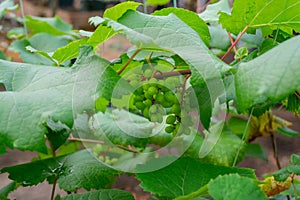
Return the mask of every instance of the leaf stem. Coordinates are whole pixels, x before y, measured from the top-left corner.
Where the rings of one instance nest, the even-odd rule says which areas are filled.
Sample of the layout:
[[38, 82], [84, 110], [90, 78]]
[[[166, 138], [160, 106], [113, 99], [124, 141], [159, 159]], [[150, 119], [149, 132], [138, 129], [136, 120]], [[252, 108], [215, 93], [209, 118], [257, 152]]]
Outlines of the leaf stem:
[[[105, 142], [97, 140], [88, 139], [80, 138], [76, 138], [72, 136], [71, 136], [67, 139], [70, 141], [86, 142], [89, 143], [104, 144], [105, 144]], [[120, 145], [116, 144], [117, 147], [124, 150], [135, 153], [139, 153], [140, 152], [129, 147], [127, 147]]]
[[174, 199], [177, 200], [187, 200], [194, 199], [200, 196], [202, 196], [208, 194], [208, 184], [206, 184], [196, 191], [184, 196], [181, 196]]
[[57, 173], [54, 178], [53, 184], [52, 187], [51, 196], [51, 200], [54, 200], [55, 191], [58, 177]]
[[281, 166], [278, 155], [278, 150], [277, 146], [276, 139], [273, 132], [274, 132], [273, 128], [272, 119], [272, 115], [269, 111], [268, 115], [269, 121], [270, 137], [272, 145], [274, 160], [275, 158], [276, 164], [278, 169], [281, 169]]
[[245, 128], [243, 134], [241, 141], [239, 145], [239, 147], [236, 155], [234, 159], [234, 161], [232, 165], [232, 167], [235, 167], [237, 163], [238, 158], [240, 151], [241, 148], [247, 133], [247, 132], [251, 119], [254, 108], [252, 108], [250, 114]]
[[157, 79], [162, 79], [168, 77], [182, 75], [186, 75], [191, 74], [191, 70], [181, 70], [179, 71], [173, 71], [161, 73], [155, 73], [155, 75], [153, 77]]
[[[234, 41], [232, 37], [230, 32], [227, 32], [228, 36], [230, 40], [231, 45], [233, 45]], [[236, 46], [233, 47], [235, 54], [237, 50], [236, 47]]]
[[119, 75], [123, 72], [130, 63], [134, 58], [141, 50], [142, 49], [137, 49], [133, 54], [122, 67], [118, 72]]
[[234, 48], [241, 38], [245, 33], [249, 27], [248, 24], [242, 31], [237, 38], [232, 44], [228, 50], [226, 52], [221, 59], [224, 60], [232, 49]]

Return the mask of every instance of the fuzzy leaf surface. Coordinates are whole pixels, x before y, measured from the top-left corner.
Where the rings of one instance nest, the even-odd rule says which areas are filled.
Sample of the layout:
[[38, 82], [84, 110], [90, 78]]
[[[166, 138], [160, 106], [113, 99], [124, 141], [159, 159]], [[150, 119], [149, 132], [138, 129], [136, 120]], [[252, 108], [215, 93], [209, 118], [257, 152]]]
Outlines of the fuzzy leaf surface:
[[208, 186], [209, 192], [210, 195], [216, 200], [237, 200], [241, 199], [246, 200], [250, 200], [254, 199], [261, 200], [266, 200], [268, 199], [262, 191], [254, 180], [247, 177], [243, 177], [237, 174], [230, 174], [228, 175], [220, 176], [210, 182]]
[[[218, 175], [223, 174], [237, 173], [243, 176], [251, 178], [255, 177], [253, 170], [213, 165], [214, 164], [207, 163], [188, 157], [182, 157], [177, 160], [168, 166], [164, 168], [150, 172], [137, 174], [137, 178], [142, 182], [141, 185], [143, 189], [152, 193], [156, 195], [168, 197], [173, 198], [186, 195], [197, 190], [208, 183], [212, 179], [216, 178]], [[155, 166], [155, 162], [164, 162], [163, 158], [151, 160], [153, 166]]]
[[243, 30], [247, 25], [249, 28], [247, 32], [254, 33], [255, 29], [261, 28], [263, 35], [268, 35], [274, 30], [280, 29], [292, 35], [293, 30], [300, 32], [300, 16], [299, 14], [300, 4], [298, 0], [289, 0], [285, 1], [279, 0], [255, 0], [251, 1], [237, 0], [234, 3], [231, 15], [221, 12], [220, 17], [220, 22], [224, 28], [228, 31], [232, 33], [237, 34]]
[[22, 183], [23, 186], [30, 186], [35, 185], [42, 182], [47, 179], [49, 182], [53, 182], [54, 177], [57, 176], [58, 177], [57, 181], [61, 189], [68, 191], [75, 191], [76, 189], [83, 188], [89, 190], [93, 188], [99, 189], [100, 188], [104, 188], [111, 183], [113, 177], [119, 173], [100, 163], [88, 150], [83, 150], [75, 153], [60, 157], [41, 160], [36, 161], [29, 163], [8, 167], [1, 169], [1, 173], [9, 172], [9, 178], [19, 183]]
[[73, 115], [84, 110], [89, 110], [94, 108], [94, 101], [93, 96], [96, 92], [98, 80], [101, 74], [108, 65], [108, 62], [94, 55], [91, 47], [84, 47], [75, 65], [71, 68], [60, 68], [34, 65], [4, 61], [0, 61], [0, 82], [4, 83], [7, 90], [6, 92], [0, 92], [0, 144], [8, 146], [11, 148], [17, 148], [21, 150], [33, 150], [46, 153], [45, 136], [48, 127], [46, 122], [50, 119], [55, 122], [59, 122], [66, 125], [71, 129], [73, 122]]
[[275, 47], [257, 58], [245, 63], [241, 63], [235, 76], [235, 82], [237, 101], [237, 109], [242, 112], [256, 106], [265, 106], [279, 101], [295, 91], [300, 89], [300, 68], [299, 64], [300, 60], [300, 37], [294, 37]]

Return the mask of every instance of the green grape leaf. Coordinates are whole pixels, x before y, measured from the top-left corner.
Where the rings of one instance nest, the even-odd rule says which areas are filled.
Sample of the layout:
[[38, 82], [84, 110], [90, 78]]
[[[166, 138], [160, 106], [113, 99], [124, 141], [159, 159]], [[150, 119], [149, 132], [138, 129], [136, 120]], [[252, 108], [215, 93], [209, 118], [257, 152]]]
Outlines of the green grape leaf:
[[65, 143], [71, 131], [69, 127], [62, 123], [60, 121], [56, 122], [50, 119], [48, 119], [48, 120], [46, 123], [47, 131], [48, 129], [47, 137], [50, 143], [51, 147], [54, 151], [58, 149], [61, 145]]
[[47, 31], [47, 33], [53, 35], [59, 36], [60, 35], [75, 35], [72, 31], [72, 27], [71, 25], [66, 23], [60, 19], [61, 18], [57, 16], [53, 18], [46, 18], [30, 16], [26, 16], [25, 18], [26, 22], [26, 26], [27, 26], [29, 30], [31, 30], [33, 34], [40, 33], [44, 33], [46, 29]]
[[281, 127], [277, 128], [278, 133], [283, 135], [286, 136], [291, 137], [295, 137], [299, 136], [300, 133], [289, 128], [285, 126], [284, 125], [281, 129]]
[[112, 8], [106, 9], [103, 15], [104, 18], [108, 18], [113, 20], [116, 21], [120, 18], [129, 10], [134, 10], [134, 11], [142, 4], [140, 3], [134, 2], [132, 1], [128, 1], [130, 2], [125, 2], [118, 4]]
[[294, 154], [292, 154], [290, 158], [290, 163], [294, 165], [300, 165], [300, 155]]
[[62, 68], [34, 65], [4, 61], [0, 61], [0, 82], [4, 82], [7, 92], [0, 92], [0, 105], [1, 109], [0, 116], [0, 144], [8, 146], [11, 148], [17, 148], [21, 150], [35, 150], [41, 152], [46, 152], [45, 139], [45, 134], [48, 133], [46, 123], [49, 119], [64, 124], [70, 128], [73, 124], [73, 118], [78, 113], [88, 110], [93, 110], [95, 106], [94, 103], [94, 98], [98, 81], [100, 76], [109, 64], [108, 62], [94, 55], [92, 47], [83, 47], [77, 61], [72, 68]]
[[85, 199], [94, 200], [134, 200], [134, 198], [131, 193], [128, 192], [123, 190], [107, 190], [102, 189], [104, 190], [98, 190], [82, 193], [84, 194], [71, 194], [66, 196], [61, 199], [64, 200], [87, 200]]
[[164, 5], [170, 2], [170, 0], [146, 0], [146, 4], [149, 5], [155, 5], [153, 6], [158, 5]]
[[231, 11], [230, 5], [228, 0], [221, 0], [218, 2], [213, 4], [209, 4], [206, 8], [205, 11], [202, 12], [198, 15], [207, 23], [214, 24], [218, 23], [219, 19], [219, 13], [220, 11], [224, 13], [230, 13]]
[[0, 199], [3, 200], [8, 200], [8, 198], [7, 198], [10, 192], [11, 192], [17, 189], [20, 184], [17, 183], [13, 181], [13, 182], [10, 183], [4, 187], [0, 189]]
[[53, 63], [53, 61], [46, 57], [39, 54], [33, 53], [27, 50], [26, 47], [31, 45], [29, 41], [26, 39], [20, 39], [22, 40], [17, 40], [12, 43], [11, 46], [11, 50], [16, 52], [20, 54], [20, 57], [24, 62], [34, 64], [39, 64], [51, 66]]
[[152, 130], [155, 126], [154, 123], [150, 123], [146, 118], [136, 115], [124, 110], [107, 110], [107, 112], [103, 114], [104, 113], [98, 113], [94, 115], [94, 120], [92, 125], [95, 130], [95, 135], [101, 138], [107, 139], [111, 141], [112, 143], [126, 146], [127, 145], [132, 145], [138, 147], [145, 147], [148, 141], [148, 137], [152, 134]]
[[59, 48], [54, 52], [53, 57], [55, 59], [59, 62], [57, 63], [62, 63], [75, 58], [78, 56], [80, 47], [84, 45], [90, 45], [97, 49], [98, 45], [104, 42], [109, 39], [116, 34], [114, 32], [111, 28], [101, 25], [97, 27], [97, 28], [90, 37], [83, 38], [79, 40], [76, 40], [63, 47]]
[[290, 164], [283, 168], [279, 170], [274, 173], [273, 173], [275, 180], [280, 181], [285, 181], [289, 176], [293, 174], [300, 175], [300, 156], [296, 154], [292, 154], [290, 158]]
[[54, 36], [50, 34], [46, 33], [39, 33], [37, 34], [36, 34], [29, 39], [31, 46], [38, 50], [46, 52], [53, 52], [58, 48], [59, 48], [68, 44], [68, 40], [61, 36]]
[[[151, 16], [132, 11], [129, 11], [118, 20], [119, 23], [109, 20], [108, 25], [112, 27], [115, 31], [122, 31], [129, 39], [132, 43], [137, 45], [138, 48], [142, 49], [146, 49], [154, 51], [165, 51], [177, 54], [185, 60], [191, 67], [192, 72], [191, 83], [195, 90], [207, 83], [207, 89], [210, 99], [208, 103], [214, 105], [215, 100], [224, 92], [223, 83], [220, 76], [232, 68], [222, 62], [208, 49], [195, 31], [173, 14], [166, 16]], [[204, 111], [201, 120], [205, 127], [208, 128], [212, 111], [212, 108]], [[204, 105], [202, 101], [203, 96], [200, 96], [196, 90], [196, 92], [198, 99], [200, 105]]]
[[19, 183], [22, 183], [23, 186], [30, 186], [35, 185], [42, 182], [46, 179], [52, 184], [54, 177], [57, 177], [57, 182], [60, 188], [66, 191], [75, 191], [76, 189], [83, 188], [89, 190], [95, 188], [95, 189], [106, 188], [111, 182], [114, 177], [118, 172], [113, 170], [102, 164], [87, 150], [83, 150], [75, 153], [64, 156], [42, 160], [34, 161], [33, 162], [4, 168], [0, 171], [2, 173], [9, 173], [9, 178]]
[[288, 171], [287, 167], [285, 167], [279, 170], [274, 173], [273, 174], [275, 180], [278, 181], [284, 181], [290, 176], [290, 172]]
[[247, 157], [260, 158], [266, 161], [268, 161], [268, 159], [261, 145], [259, 144], [254, 144], [248, 143], [250, 144], [247, 144], [245, 152], [245, 157]]
[[247, 32], [251, 33], [255, 33], [255, 29], [261, 29], [264, 36], [271, 34], [273, 30], [281, 29], [289, 34], [292, 34], [294, 30], [298, 32], [300, 31], [300, 26], [299, 22], [300, 18], [298, 11], [300, 9], [300, 5], [298, 0], [291, 0], [287, 1], [277, 0], [257, 0], [249, 1], [239, 0], [235, 0], [233, 5], [232, 14], [230, 15], [221, 11], [219, 20], [223, 27], [228, 31], [232, 33], [237, 34], [243, 30], [244, 28], [248, 28]]
[[238, 68], [237, 72], [235, 75], [235, 82], [237, 101], [236, 100], [237, 109], [241, 112], [256, 106], [259, 107], [266, 107], [271, 104], [276, 103], [295, 91], [300, 89], [300, 68], [298, 64], [300, 61], [300, 52], [299, 48], [300, 42], [300, 37], [294, 37], [277, 46], [260, 56], [246, 63], [241, 63]]
[[59, 48], [68, 44], [68, 40], [64, 38], [61, 36], [56, 36], [46, 33], [38, 33], [28, 39], [16, 40], [18, 41], [13, 42], [12, 46], [12, 50], [13, 50], [20, 53], [20, 56], [23, 61], [27, 63], [38, 64], [52, 65], [57, 62], [51, 57], [52, 52], [53, 52], [58, 48]]
[[247, 177], [243, 177], [237, 174], [230, 174], [226, 175], [220, 176], [210, 182], [208, 186], [209, 192], [210, 195], [216, 200], [238, 200], [242, 199], [245, 200], [254, 200], [252, 199], [266, 200], [268, 199], [259, 187], [256, 181]]
[[195, 31], [197, 32], [203, 41], [208, 47], [210, 39], [210, 34], [207, 26], [205, 22], [200, 18], [199, 18], [197, 14], [191, 11], [180, 8], [164, 8], [166, 9], [159, 10], [154, 12], [153, 15], [160, 16], [166, 16], [170, 14], [171, 13], [175, 14], [176, 16], [189, 26]]
[[[208, 163], [203, 162], [189, 157], [182, 157], [166, 167], [161, 169], [146, 173], [137, 173], [137, 177], [141, 182], [141, 187], [145, 190], [150, 192], [156, 195], [168, 197], [173, 198], [186, 195], [197, 190], [208, 183], [212, 179], [216, 178], [219, 174], [239, 173], [241, 176], [245, 176], [251, 178], [255, 178], [253, 170], [249, 169], [233, 168], [231, 167], [219, 166]], [[157, 162], [161, 163], [170, 158], [168, 156], [163, 158], [156, 159], [150, 160], [152, 164], [147, 163], [144, 165], [150, 165], [151, 167], [155, 167], [155, 163]], [[139, 168], [143, 168], [143, 166], [138, 166], [137, 171]]]
[[230, 45], [231, 45], [230, 40], [228, 36], [228, 33], [219, 25], [215, 25], [217, 26], [208, 26], [211, 37], [210, 43], [210, 47], [223, 50], [227, 50]]
[[229, 131], [225, 131], [223, 130], [216, 144], [214, 146], [214, 142], [210, 145], [213, 145], [213, 149], [202, 159], [205, 161], [215, 164], [227, 166], [232, 166], [235, 160], [237, 153], [239, 153], [237, 162], [241, 161], [244, 156], [245, 145], [241, 145], [241, 139], [237, 136]]

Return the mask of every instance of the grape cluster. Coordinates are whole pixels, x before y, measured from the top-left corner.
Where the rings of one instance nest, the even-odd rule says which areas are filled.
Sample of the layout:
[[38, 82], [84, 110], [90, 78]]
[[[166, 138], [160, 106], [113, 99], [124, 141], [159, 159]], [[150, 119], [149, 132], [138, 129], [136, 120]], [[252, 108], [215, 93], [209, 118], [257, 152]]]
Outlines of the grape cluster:
[[[142, 80], [143, 84], [136, 89], [133, 96], [133, 104], [140, 113], [151, 121], [153, 122], [162, 123], [165, 115], [166, 117], [166, 125], [165, 132], [170, 133], [177, 134], [178, 130], [183, 128], [181, 124], [183, 120], [183, 117], [187, 117], [188, 119], [184, 121], [190, 120], [189, 115], [181, 109], [182, 91], [180, 77], [176, 76], [172, 77], [167, 77], [164, 79], [159, 79], [153, 78], [153, 71], [150, 69], [146, 69], [143, 74]], [[139, 82], [134, 79], [129, 81], [134, 87]]]

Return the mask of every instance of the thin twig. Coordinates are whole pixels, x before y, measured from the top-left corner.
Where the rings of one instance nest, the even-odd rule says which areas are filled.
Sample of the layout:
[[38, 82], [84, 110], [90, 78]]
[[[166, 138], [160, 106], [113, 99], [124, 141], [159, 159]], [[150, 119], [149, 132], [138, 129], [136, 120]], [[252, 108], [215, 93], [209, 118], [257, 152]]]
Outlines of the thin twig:
[[183, 75], [191, 74], [191, 70], [182, 70], [178, 71], [174, 71], [161, 73], [155, 73], [154, 78], [158, 79], [162, 79], [168, 77], [174, 76]]
[[58, 177], [57, 173], [54, 178], [53, 185], [52, 186], [51, 199], [52, 200], [54, 200], [55, 191]]
[[270, 112], [268, 113], [269, 123], [270, 137], [272, 145], [274, 160], [275, 158], [276, 164], [278, 169], [281, 169], [281, 165], [278, 157], [278, 151], [276, 141], [276, 139], [273, 132], [274, 132], [273, 127], [272, 120], [272, 116]]
[[104, 142], [102, 141], [97, 140], [87, 139], [79, 138], [69, 137], [68, 140], [71, 141], [85, 142], [89, 143], [104, 144]]
[[237, 38], [227, 51], [223, 56], [221, 59], [224, 60], [227, 56], [229, 53], [239, 41], [241, 38], [245, 33], [249, 27], [248, 28], [248, 24], [239, 35]]
[[119, 75], [123, 72], [130, 63], [134, 58], [141, 50], [142, 49], [137, 49], [133, 54], [124, 65], [118, 72]]
[[254, 108], [252, 108], [250, 114], [245, 128], [243, 134], [241, 141], [239, 145], [239, 147], [236, 155], [234, 159], [234, 161], [232, 165], [232, 167], [235, 167], [236, 166], [239, 154], [242, 147], [242, 145], [244, 141], [245, 137], [247, 133], [247, 132], [251, 119]]
[[[234, 41], [232, 37], [230, 32], [227, 32], [228, 36], [230, 40], [231, 45], [233, 45]], [[237, 50], [235, 44], [233, 48], [235, 53], [236, 53]]]
[[[68, 139], [70, 141], [86, 142], [89, 143], [101, 144], [105, 144], [105, 142], [97, 140], [88, 139], [80, 138], [76, 138], [71, 135], [70, 136]], [[126, 147], [121, 145], [116, 144], [115, 146], [116, 146], [121, 149], [131, 152], [135, 153], [139, 153], [140, 152], [131, 148]]]
[[181, 108], [183, 108], [184, 104], [184, 95], [186, 91], [185, 88], [186, 88], [186, 84], [188, 79], [191, 75], [192, 74], [188, 74], [185, 78], [183, 83], [182, 86], [182, 94], [181, 95], [182, 97], [180, 105], [181, 105]]

